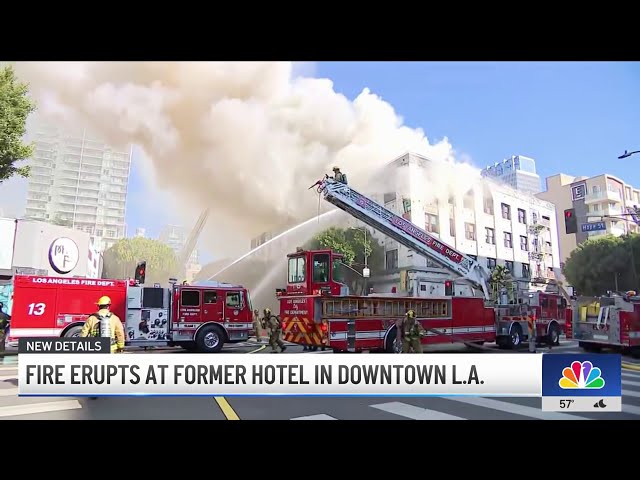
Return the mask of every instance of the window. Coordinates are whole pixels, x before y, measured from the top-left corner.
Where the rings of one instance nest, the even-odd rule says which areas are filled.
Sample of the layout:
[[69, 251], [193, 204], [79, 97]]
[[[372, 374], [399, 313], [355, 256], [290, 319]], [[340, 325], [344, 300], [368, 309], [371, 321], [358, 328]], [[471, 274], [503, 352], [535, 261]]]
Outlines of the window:
[[502, 218], [509, 220], [511, 220], [511, 211], [510, 206], [504, 203], [502, 203], [501, 206], [502, 214]]
[[213, 304], [217, 303], [217, 292], [215, 291], [205, 291], [203, 294], [203, 303], [206, 304]]
[[518, 209], [518, 222], [522, 224], [526, 224], [526, 214], [525, 210], [521, 209]]
[[530, 278], [530, 265], [528, 264], [524, 264], [523, 262], [522, 267], [522, 277], [525, 278]]
[[189, 290], [183, 290], [181, 293], [181, 307], [196, 307], [200, 305], [200, 296], [199, 291]]
[[520, 236], [520, 247], [522, 251], [528, 251], [528, 238], [525, 236]]
[[505, 261], [505, 266], [508, 271], [512, 274], [513, 274], [514, 268], [514, 262], [512, 261]]
[[450, 236], [455, 237], [455, 220], [454, 218], [450, 218], [449, 222], [450, 232]]
[[497, 263], [495, 258], [487, 258], [487, 267], [490, 269], [492, 269], [496, 267]]
[[484, 212], [489, 215], [493, 215], [494, 213], [493, 200], [492, 198], [485, 198], [483, 202], [483, 204]]
[[305, 257], [300, 257], [289, 258], [288, 276], [288, 283], [300, 283], [305, 281], [306, 277], [306, 266]]
[[544, 216], [543, 214], [542, 219], [543, 221], [550, 222], [550, 217], [548, 216]]
[[463, 203], [463, 208], [474, 210], [474, 199], [473, 192], [471, 191], [464, 196]]
[[465, 237], [467, 240], [471, 240], [475, 241], [476, 240], [475, 229], [475, 225], [470, 223], [465, 223]]
[[507, 248], [513, 248], [512, 239], [512, 234], [509, 232], [504, 232], [504, 246]]
[[317, 283], [327, 283], [329, 280], [329, 274], [330, 254], [314, 254], [313, 269], [313, 281]]
[[399, 250], [395, 249], [394, 250], [390, 250], [386, 252], [385, 259], [385, 266], [386, 270], [390, 270], [397, 269], [398, 267], [398, 251]]
[[392, 202], [396, 200], [396, 194], [395, 192], [393, 193], [385, 193], [383, 197], [384, 203], [386, 204]]
[[240, 308], [241, 306], [241, 296], [240, 292], [227, 292], [226, 299], [226, 306], [232, 308]]
[[450, 196], [448, 200], [448, 204], [452, 206], [455, 206], [455, 198], [452, 196]]
[[425, 216], [426, 223], [425, 227], [426, 231], [438, 234], [439, 232], [438, 217], [439, 216], [426, 213]]
[[332, 268], [333, 268], [332, 275], [333, 281], [341, 283], [345, 282], [344, 281], [344, 269], [342, 265], [341, 259], [335, 258], [333, 259]]
[[487, 244], [490, 244], [495, 245], [495, 233], [494, 229], [490, 228], [485, 228], [486, 234], [486, 238], [485, 240]]

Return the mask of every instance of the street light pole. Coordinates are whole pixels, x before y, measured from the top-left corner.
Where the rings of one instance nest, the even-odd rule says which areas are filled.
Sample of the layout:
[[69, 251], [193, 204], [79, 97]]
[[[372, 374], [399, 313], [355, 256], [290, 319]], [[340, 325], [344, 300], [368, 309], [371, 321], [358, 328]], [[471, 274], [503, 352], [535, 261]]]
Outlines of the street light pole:
[[367, 239], [367, 232], [366, 228], [350, 227], [353, 229], [362, 231], [364, 235], [363, 256], [364, 254], [364, 267], [362, 272], [362, 276], [364, 280], [364, 295], [366, 296], [368, 293], [368, 279], [370, 275], [370, 270], [368, 267]]
[[640, 153], [640, 150], [629, 152], [626, 149], [625, 152], [617, 158], [620, 159], [622, 159], [627, 158], [635, 154], [636, 154]]

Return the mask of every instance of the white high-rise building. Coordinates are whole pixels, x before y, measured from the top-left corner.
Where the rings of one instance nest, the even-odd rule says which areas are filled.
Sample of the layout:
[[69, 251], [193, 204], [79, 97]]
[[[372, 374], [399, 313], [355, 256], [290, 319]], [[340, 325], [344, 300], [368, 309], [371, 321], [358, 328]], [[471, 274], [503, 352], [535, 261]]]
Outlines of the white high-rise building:
[[541, 186], [541, 179], [536, 170], [535, 160], [531, 158], [520, 155], [516, 155], [481, 170], [481, 176], [485, 178], [489, 178], [499, 183], [501, 183], [521, 192], [534, 195], [542, 191]]
[[[462, 194], [452, 194], [448, 199], [436, 200], [428, 195], [429, 189], [425, 172], [431, 161], [419, 155], [408, 153], [389, 164], [381, 174], [389, 188], [395, 191], [373, 195], [374, 199], [418, 226], [437, 236], [446, 243], [491, 269], [498, 265], [506, 266], [515, 278], [522, 281], [523, 287], [530, 280], [544, 282], [557, 279], [560, 265], [555, 205], [480, 177], [468, 191]], [[392, 240], [376, 233], [384, 244], [386, 274], [373, 280], [376, 292], [382, 293], [391, 291], [393, 287], [403, 289], [401, 272], [420, 272], [421, 277], [439, 281], [452, 277], [450, 273], [432, 260], [412, 251]]]
[[28, 133], [35, 144], [35, 154], [29, 161], [30, 169], [25, 217], [71, 227], [90, 234], [97, 248], [104, 250], [126, 236], [125, 210], [131, 161], [131, 148], [119, 149], [109, 145], [89, 133], [86, 129], [72, 130], [38, 122]]
[[[177, 256], [180, 255], [187, 242], [189, 235], [189, 230], [181, 226], [175, 225], [167, 225], [160, 231], [159, 240], [172, 248]], [[194, 249], [187, 262], [186, 267], [187, 281], [191, 282], [195, 276], [200, 271], [201, 267], [199, 260], [199, 253], [197, 249]]]

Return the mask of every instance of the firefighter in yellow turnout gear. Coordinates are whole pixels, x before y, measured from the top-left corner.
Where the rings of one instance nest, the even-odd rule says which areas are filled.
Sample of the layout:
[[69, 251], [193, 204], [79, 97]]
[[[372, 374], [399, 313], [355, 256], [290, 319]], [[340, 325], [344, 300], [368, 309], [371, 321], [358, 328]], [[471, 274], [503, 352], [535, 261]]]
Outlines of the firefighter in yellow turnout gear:
[[400, 329], [402, 341], [402, 353], [409, 353], [413, 351], [412, 353], [423, 353], [421, 342], [421, 338], [427, 335], [427, 333], [423, 326], [417, 321], [415, 313], [413, 310], [409, 310], [406, 314], [402, 322]]
[[123, 326], [119, 317], [110, 311], [111, 303], [111, 299], [106, 296], [102, 296], [97, 303], [99, 311], [91, 315], [86, 321], [80, 334], [80, 337], [101, 337], [101, 322], [105, 321], [109, 322], [109, 329], [111, 340], [111, 353], [115, 353], [124, 351], [125, 345], [125, 335]]
[[264, 308], [264, 321], [269, 329], [269, 343], [272, 349], [272, 353], [277, 353], [277, 349], [276, 346], [279, 346], [282, 352], [286, 351], [286, 346], [280, 337], [282, 328], [279, 320], [276, 316], [272, 314], [269, 308]]

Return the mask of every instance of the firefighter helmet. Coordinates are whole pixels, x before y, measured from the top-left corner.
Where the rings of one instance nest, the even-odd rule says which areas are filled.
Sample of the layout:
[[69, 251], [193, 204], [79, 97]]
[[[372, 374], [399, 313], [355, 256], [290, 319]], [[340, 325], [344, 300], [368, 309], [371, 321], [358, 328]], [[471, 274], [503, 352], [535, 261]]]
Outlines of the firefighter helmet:
[[415, 311], [413, 310], [408, 310], [406, 314], [407, 317], [410, 318], [415, 318]]
[[107, 306], [111, 305], [111, 299], [107, 296], [103, 296], [98, 300], [97, 305], [100, 306]]
[[264, 310], [264, 314], [268, 316], [269, 315], [271, 314], [271, 310], [269, 308], [265, 308]]
[[334, 166], [333, 169], [333, 171], [339, 171], [340, 169], [338, 166]]

